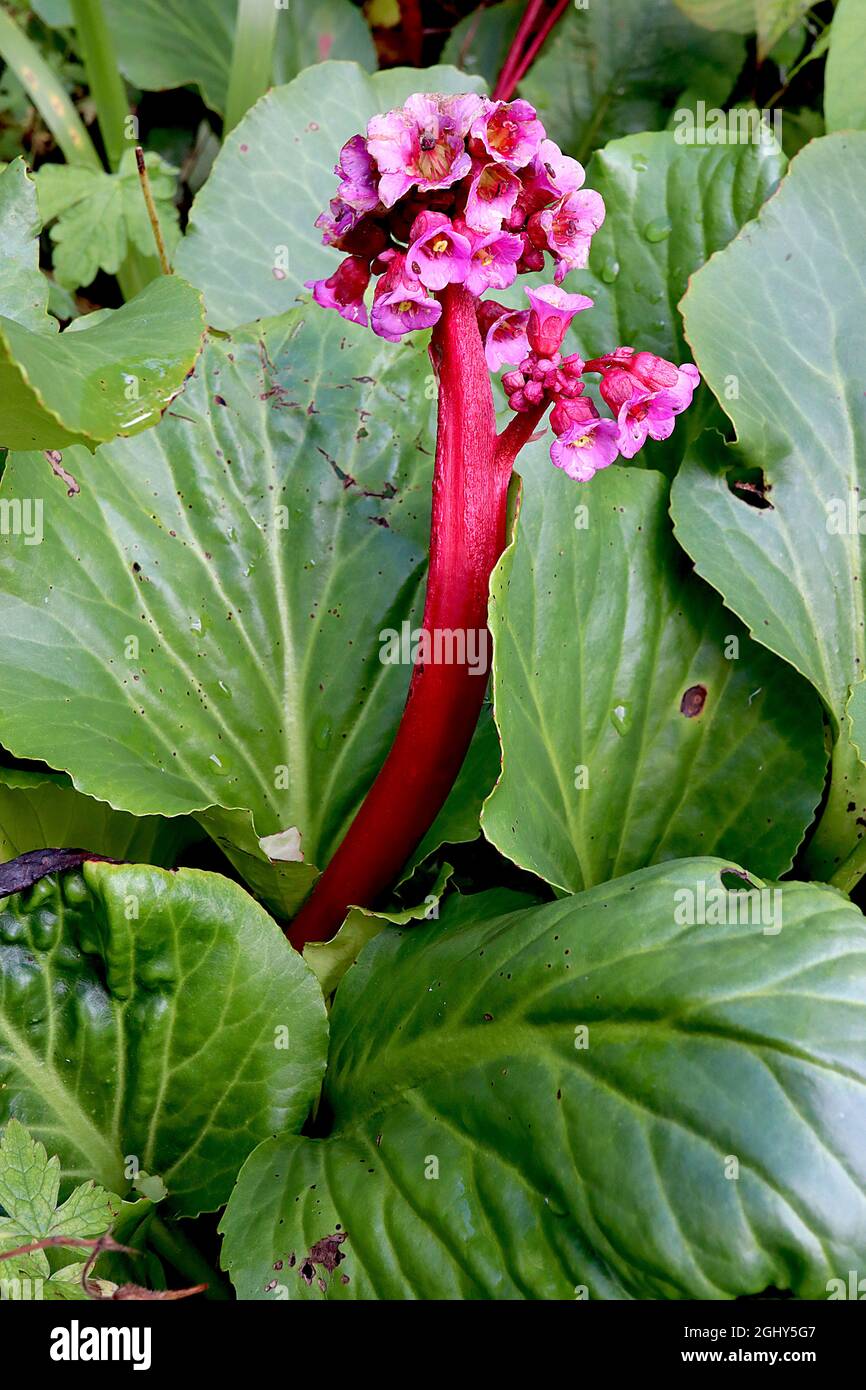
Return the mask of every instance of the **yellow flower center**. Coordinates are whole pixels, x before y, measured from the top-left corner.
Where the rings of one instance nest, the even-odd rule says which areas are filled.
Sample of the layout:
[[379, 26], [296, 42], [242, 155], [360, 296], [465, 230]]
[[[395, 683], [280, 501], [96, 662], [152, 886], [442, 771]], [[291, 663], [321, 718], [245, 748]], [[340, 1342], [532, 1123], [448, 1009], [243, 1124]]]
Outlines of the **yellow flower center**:
[[433, 252], [438, 255], [447, 251], [449, 244], [447, 238], [441, 237], [433, 243], [432, 248]]

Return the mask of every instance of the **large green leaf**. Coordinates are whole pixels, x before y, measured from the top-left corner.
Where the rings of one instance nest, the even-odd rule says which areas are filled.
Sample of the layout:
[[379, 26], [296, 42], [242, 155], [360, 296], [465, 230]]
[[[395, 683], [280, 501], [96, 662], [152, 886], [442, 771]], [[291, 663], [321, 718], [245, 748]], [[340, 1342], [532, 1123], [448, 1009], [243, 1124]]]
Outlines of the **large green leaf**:
[[[221, 806], [206, 822], [255, 888], [284, 912], [291, 912], [335, 847], [384, 759], [405, 699], [410, 670], [380, 661], [382, 631], [412, 619], [425, 571], [431, 445], [426, 353], [417, 343], [398, 348], [313, 307], [257, 329], [212, 341], [185, 389], [155, 430], [97, 451], [67, 450], [62, 457], [82, 488], [76, 497], [29, 456], [11, 455], [3, 479], [3, 500], [43, 501], [44, 540], [30, 548], [14, 533], [0, 538], [0, 739], [11, 752], [69, 771], [79, 789], [136, 815], [176, 815]], [[297, 828], [303, 860], [271, 864], [257, 840]]]
[[299, 1129], [315, 1097], [324, 1071], [327, 1027], [321, 990], [308, 968], [289, 947], [276, 924], [241, 888], [218, 875], [89, 862], [80, 871], [43, 878], [26, 891], [0, 901], [0, 1121], [14, 1114], [61, 1159], [66, 1180], [91, 1178], [122, 1194], [139, 1170], [162, 1176], [176, 1212], [188, 1215], [218, 1207], [229, 1195], [238, 1166], [260, 1140], [282, 1128]]
[[685, 90], [693, 88], [711, 104], [723, 104], [744, 61], [744, 42], [734, 35], [712, 32], [690, 22], [672, 0], [616, 0], [616, 4], [593, 2], [586, 7], [570, 9], [521, 86], [520, 92], [535, 105], [551, 137], [580, 161], [608, 140], [634, 132], [663, 128]]
[[338, 264], [335, 251], [321, 245], [321, 234], [313, 224], [335, 193], [334, 165], [343, 143], [378, 112], [401, 104], [414, 90], [455, 92], [481, 89], [481, 82], [451, 68], [397, 69], [370, 75], [355, 64], [329, 62], [303, 72], [296, 80], [265, 95], [231, 133], [191, 211], [188, 233], [176, 256], [177, 269], [204, 292], [209, 320], [222, 329], [293, 308], [306, 280], [330, 274]]
[[35, 849], [54, 848], [85, 848], [93, 853], [116, 859], [172, 867], [182, 846], [194, 838], [198, 828], [187, 818], [135, 817], [113, 809], [110, 805], [82, 795], [65, 774], [0, 768], [0, 863]]
[[47, 282], [38, 272], [38, 220], [35, 187], [22, 162], [17, 160], [0, 173], [0, 235], [5, 253], [0, 277], [0, 443], [7, 448], [54, 450], [76, 442], [91, 448], [120, 434], [132, 434], [151, 426], [181, 386], [201, 349], [203, 320], [200, 294], [178, 277], [161, 277], [119, 310], [71, 336], [56, 334], [56, 322], [47, 313]]
[[481, 895], [438, 923], [386, 930], [367, 947], [336, 993], [326, 1094], [335, 1119], [332, 1138], [270, 1138], [246, 1162], [224, 1218], [224, 1261], [242, 1298], [322, 1298], [339, 1298], [730, 1298], [774, 1287], [809, 1299], [826, 1296], [827, 1279], [861, 1266], [866, 1250], [866, 925], [860, 912], [835, 890], [798, 883], [746, 899], [723, 888], [726, 861], [702, 859], [655, 867], [559, 902], [502, 916]]
[[[863, 612], [863, 522], [860, 498], [866, 485], [866, 410], [862, 386], [866, 373], [863, 327], [866, 293], [858, 254], [866, 204], [866, 134], [833, 135], [812, 143], [797, 156], [779, 191], [751, 226], [695, 276], [684, 302], [686, 330], [700, 368], [736, 427], [737, 448], [727, 448], [713, 431], [704, 435], [684, 464], [673, 490], [673, 506], [677, 535], [706, 577], [761, 641], [801, 671], [819, 691], [831, 715], [837, 740], [830, 800], [813, 847], [812, 869], [822, 877], [843, 859], [860, 836], [858, 820], [866, 814], [866, 772], [850, 744], [844, 714], [850, 687], [863, 676], [866, 646]], [[745, 473], [751, 491], [730, 486]]]
[[674, 540], [667, 514], [668, 486], [658, 473], [612, 466], [582, 489], [550, 464], [543, 441], [520, 459], [525, 485], [517, 541], [500, 563], [492, 584], [495, 712], [503, 748], [503, 773], [483, 812], [484, 833], [505, 854], [558, 887], [575, 892], [653, 862], [700, 852], [744, 858], [766, 877], [787, 871], [820, 797], [826, 763], [819, 703], [790, 669], [756, 645], [708, 587], [694, 576]]
[[866, 129], [866, 82], [863, 77], [866, 66], [866, 8], [861, 0], [840, 0], [833, 19], [825, 77], [824, 107], [828, 131], [849, 128]]

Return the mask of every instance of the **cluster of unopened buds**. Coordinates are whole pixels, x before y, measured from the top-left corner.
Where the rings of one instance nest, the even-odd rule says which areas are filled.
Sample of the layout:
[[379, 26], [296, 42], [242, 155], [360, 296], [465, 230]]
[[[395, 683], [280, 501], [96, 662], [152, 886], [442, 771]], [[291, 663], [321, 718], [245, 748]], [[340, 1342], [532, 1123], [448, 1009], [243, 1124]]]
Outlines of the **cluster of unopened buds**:
[[[449, 284], [460, 284], [475, 297], [488, 368], [494, 373], [508, 366], [502, 380], [512, 410], [541, 412], [551, 404], [552, 461], [577, 480], [586, 480], [617, 457], [632, 458], [648, 437], [662, 440], [672, 432], [675, 417], [690, 404], [699, 377], [693, 365], [680, 366], [626, 346], [589, 361], [560, 351], [574, 315], [594, 303], [588, 296], [568, 293], [560, 286], [567, 273], [587, 266], [592, 236], [605, 219], [604, 203], [598, 192], [584, 188], [584, 169], [549, 140], [533, 107], [526, 101], [497, 102], [472, 94], [452, 96], [416, 94], [401, 108], [370, 119], [365, 136], [355, 135], [344, 145], [335, 172], [339, 180], [337, 195], [317, 221], [325, 243], [347, 254], [330, 277], [309, 283], [316, 302], [394, 342], [413, 331], [432, 328], [443, 313], [439, 296]], [[527, 290], [529, 309], [515, 309], [482, 297], [487, 291], [507, 289], [520, 274], [544, 271], [547, 254], [553, 258], [554, 284]], [[599, 395], [613, 415], [603, 418], [585, 390], [586, 373], [601, 373]], [[376, 278], [369, 318], [365, 297], [372, 277]]]

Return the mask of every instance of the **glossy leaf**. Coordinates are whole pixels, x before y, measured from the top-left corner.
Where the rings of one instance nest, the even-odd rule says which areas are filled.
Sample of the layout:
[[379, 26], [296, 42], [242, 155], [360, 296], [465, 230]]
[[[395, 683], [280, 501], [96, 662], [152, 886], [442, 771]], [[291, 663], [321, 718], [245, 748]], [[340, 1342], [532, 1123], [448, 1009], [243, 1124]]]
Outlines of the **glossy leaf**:
[[[381, 662], [382, 632], [412, 620], [425, 571], [432, 452], [425, 384], [430, 365], [419, 343], [399, 349], [314, 307], [255, 330], [211, 341], [193, 377], [155, 430], [97, 452], [64, 451], [62, 465], [77, 477], [81, 492], [71, 499], [41, 460], [13, 454], [3, 477], [3, 497], [42, 499], [44, 541], [29, 548], [13, 533], [0, 539], [0, 741], [18, 757], [35, 757], [71, 773], [81, 790], [136, 815], [179, 815], [214, 807], [205, 822], [254, 888], [286, 914], [294, 910], [336, 845], [387, 753], [405, 698], [411, 668]], [[271, 863], [258, 839], [297, 829], [303, 861]]]
[[324, 1068], [327, 1027], [319, 985], [274, 923], [241, 888], [218, 875], [89, 862], [78, 872], [44, 878], [29, 890], [0, 902], [0, 1121], [13, 1113], [61, 1159], [65, 1180], [93, 1179], [122, 1195], [139, 1169], [162, 1177], [176, 1213], [188, 1215], [218, 1207], [229, 1195], [237, 1168], [258, 1141], [280, 1129], [299, 1129], [316, 1095]]
[[[193, 288], [177, 277], [163, 277], [146, 288], [138, 297], [91, 326], [82, 321], [79, 333], [58, 335], [56, 321], [48, 316], [47, 282], [38, 273], [38, 220], [35, 187], [22, 162], [16, 161], [0, 174], [0, 237], [8, 251], [0, 276], [0, 442], [7, 448], [53, 450], [78, 442], [91, 449], [119, 434], [132, 434], [151, 426], [179, 388], [201, 349], [203, 322], [201, 298]], [[82, 170], [66, 170], [75, 180], [83, 176]]]
[[550, 135], [569, 154], [584, 162], [592, 151], [611, 139], [635, 132], [663, 128], [680, 94], [691, 88], [720, 105], [727, 98], [744, 60], [743, 40], [727, 33], [716, 34], [689, 21], [673, 0], [618, 0], [615, 6], [594, 3], [568, 11], [521, 86], [520, 93], [534, 104]]
[[708, 587], [693, 575], [676, 545], [667, 514], [669, 489], [660, 474], [613, 466], [582, 488], [552, 467], [542, 442], [520, 458], [525, 484], [516, 543], [501, 561], [492, 583], [495, 712], [503, 750], [503, 773], [483, 812], [483, 832], [505, 855], [560, 888], [576, 892], [654, 862], [700, 852], [746, 858], [765, 877], [787, 871], [821, 796], [826, 763], [819, 703], [790, 669], [756, 645]]
[[333, 62], [306, 70], [293, 82], [266, 95], [232, 131], [192, 209], [188, 231], [176, 257], [176, 269], [204, 292], [210, 322], [222, 329], [294, 308], [307, 280], [331, 274], [339, 262], [338, 253], [321, 245], [321, 234], [313, 224], [337, 189], [332, 169], [342, 144], [375, 114], [400, 104], [413, 92], [481, 90], [481, 82], [451, 68], [395, 69], [370, 76], [355, 64]]
[[573, 898], [507, 915], [479, 894], [436, 923], [380, 933], [342, 982], [334, 1004], [327, 1098], [334, 1114], [332, 1138], [270, 1138], [247, 1160], [223, 1221], [223, 1259], [242, 1299], [358, 1299], [730, 1298], [774, 1288], [808, 1298], [825, 1298], [828, 1279], [848, 1270], [866, 1241], [866, 1032], [864, 1021], [866, 930], [861, 912], [833, 889], [796, 883], [749, 899], [749, 911], [722, 884], [727, 862], [702, 859], [651, 868]]
[[170, 821], [159, 817], [134, 817], [115, 810], [108, 804], [82, 795], [65, 774], [0, 768], [0, 863], [35, 849], [52, 848], [85, 848], [95, 854], [117, 859], [172, 867], [181, 848], [196, 837], [197, 828], [191, 820], [182, 817]]
[[863, 461], [866, 456], [866, 418], [860, 384], [866, 375], [862, 325], [866, 295], [856, 251], [866, 203], [866, 133], [837, 134], [812, 143], [797, 156], [781, 188], [752, 225], [695, 276], [684, 302], [686, 330], [699, 366], [736, 428], [738, 446], [728, 449], [712, 431], [704, 435], [685, 462], [673, 490], [673, 510], [677, 535], [703, 574], [747, 624], [755, 637], [801, 671], [820, 693], [832, 718], [836, 740], [832, 791], [812, 852], [812, 871], [832, 872], [860, 836], [857, 819], [866, 813], [866, 773], [851, 747], [843, 717], [850, 687], [863, 676], [866, 640], [863, 612]]
[[825, 74], [824, 108], [828, 131], [850, 128], [866, 129], [866, 82], [863, 77], [866, 66], [866, 7], [858, 0], [839, 0], [833, 21]]

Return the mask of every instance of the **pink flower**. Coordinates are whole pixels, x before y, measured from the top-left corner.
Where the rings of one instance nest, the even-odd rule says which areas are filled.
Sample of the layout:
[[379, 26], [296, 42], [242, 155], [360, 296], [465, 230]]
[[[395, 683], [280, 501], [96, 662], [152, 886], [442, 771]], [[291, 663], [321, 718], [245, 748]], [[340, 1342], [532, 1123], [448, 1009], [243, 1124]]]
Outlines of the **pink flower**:
[[504, 231], [493, 231], [486, 234], [474, 231], [464, 224], [458, 224], [468, 239], [471, 247], [471, 257], [465, 281], [466, 287], [471, 293], [479, 296], [487, 290], [507, 288], [517, 276], [517, 264], [523, 252], [522, 238]]
[[381, 175], [378, 192], [380, 199], [387, 209], [414, 186], [425, 191], [449, 187], [467, 175], [471, 168], [471, 159], [465, 148], [465, 139], [472, 121], [481, 107], [482, 99], [475, 95], [451, 96], [416, 94], [408, 99], [403, 108], [372, 117], [367, 126], [367, 148], [375, 160]]
[[604, 222], [605, 210], [603, 200], [597, 192], [588, 189], [568, 193], [553, 206], [533, 216], [544, 235], [548, 249], [553, 253], [556, 263], [555, 280], [558, 285], [570, 270], [584, 268], [587, 264], [592, 236]]
[[615, 368], [634, 376], [642, 385], [651, 391], [675, 386], [678, 380], [678, 368], [668, 361], [648, 352], [636, 352], [632, 347], [619, 347], [612, 352], [586, 363], [586, 370], [609, 373]]
[[618, 444], [623, 457], [631, 459], [646, 441], [647, 436], [655, 440], [667, 439], [673, 431], [675, 416], [687, 408], [700, 379], [697, 369], [689, 363], [678, 369], [677, 382], [669, 389], [651, 391], [640, 385], [635, 385], [630, 399], [623, 401], [618, 410], [617, 421], [619, 429]]
[[535, 109], [525, 100], [485, 102], [483, 111], [475, 118], [470, 130], [471, 137], [479, 142], [492, 159], [512, 170], [522, 169], [534, 159], [545, 136], [544, 126], [537, 118]]
[[330, 200], [329, 212], [323, 212], [316, 220], [314, 225], [323, 231], [322, 242], [326, 245], [333, 245], [354, 228], [361, 220], [361, 214], [339, 198], [334, 198]]
[[481, 232], [499, 231], [505, 219], [509, 217], [517, 201], [521, 188], [521, 183], [517, 176], [501, 164], [489, 163], [476, 169], [470, 185], [465, 210], [465, 220], [472, 229]]
[[363, 136], [359, 134], [352, 137], [342, 148], [335, 172], [341, 180], [338, 190], [338, 198], [358, 212], [370, 212], [379, 205], [377, 169]]
[[368, 317], [363, 297], [370, 279], [370, 271], [366, 262], [357, 257], [348, 256], [330, 277], [316, 281], [306, 282], [306, 287], [312, 289], [315, 302], [323, 307], [336, 309], [344, 319], [368, 326]]
[[574, 397], [558, 397], [550, 416], [551, 427], [556, 435], [561, 436], [567, 433], [576, 424], [581, 424], [587, 421], [598, 418], [598, 412], [591, 399], [583, 396], [579, 395]]
[[552, 140], [544, 139], [541, 143], [535, 158], [531, 186], [534, 192], [544, 194], [553, 199], [557, 199], [582, 187], [585, 179], [584, 167], [576, 160], [563, 154], [559, 147]]
[[618, 432], [616, 423], [610, 419], [595, 418], [582, 423], [576, 423], [568, 430], [553, 441], [550, 451], [552, 462], [574, 480], [587, 482], [598, 471], [610, 465], [618, 455]]
[[488, 367], [491, 372], [498, 372], [504, 364], [518, 364], [528, 355], [529, 347], [526, 331], [529, 319], [529, 311], [523, 311], [503, 309], [487, 329], [485, 340], [485, 355]]
[[406, 271], [406, 257], [398, 252], [391, 259], [387, 269], [376, 285], [371, 317], [371, 326], [378, 335], [392, 342], [398, 342], [407, 332], [432, 327], [438, 320], [443, 310], [439, 301], [427, 295], [426, 288]]
[[537, 290], [526, 289], [531, 306], [528, 330], [528, 340], [531, 348], [543, 358], [548, 358], [558, 351], [574, 316], [578, 311], [593, 306], [593, 300], [587, 296], [567, 293], [557, 286], [544, 286]]
[[448, 283], [465, 281], [470, 267], [471, 246], [468, 238], [455, 229], [450, 219], [443, 213], [424, 211], [416, 218], [412, 226], [406, 261], [410, 273], [429, 289], [442, 290]]

